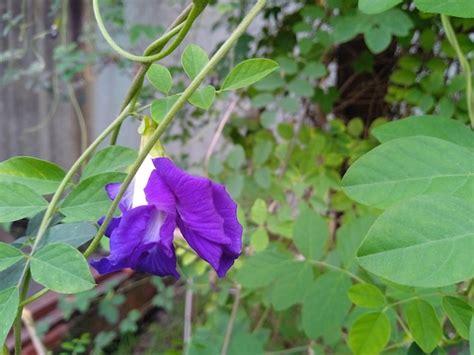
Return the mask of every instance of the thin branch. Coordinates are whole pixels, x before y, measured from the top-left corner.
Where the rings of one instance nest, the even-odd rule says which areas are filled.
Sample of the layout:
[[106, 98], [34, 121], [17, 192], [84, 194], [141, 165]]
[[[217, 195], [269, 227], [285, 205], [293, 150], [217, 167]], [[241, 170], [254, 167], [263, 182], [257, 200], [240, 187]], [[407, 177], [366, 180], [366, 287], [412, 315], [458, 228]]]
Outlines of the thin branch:
[[33, 317], [31, 313], [28, 309], [24, 308], [22, 314], [22, 319], [26, 329], [29, 334], [34, 348], [37, 354], [38, 355], [45, 355], [46, 353], [46, 349], [37, 334]]
[[205, 156], [205, 162], [204, 164], [206, 172], [208, 171], [209, 163], [211, 157], [215, 149], [221, 135], [225, 126], [229, 120], [237, 104], [239, 98], [235, 98], [230, 103], [222, 118], [212, 139], [208, 149]]
[[229, 321], [227, 326], [223, 344], [221, 351], [221, 355], [227, 355], [229, 346], [235, 321], [237, 314], [238, 308], [240, 303], [240, 299], [241, 289], [240, 285], [237, 285], [236, 290], [234, 301]]
[[193, 280], [189, 278], [188, 283], [186, 290], [185, 299], [184, 323], [184, 333], [183, 337], [184, 345], [187, 352], [187, 348], [188, 349], [192, 334], [192, 316], [193, 296], [193, 292], [192, 288]]

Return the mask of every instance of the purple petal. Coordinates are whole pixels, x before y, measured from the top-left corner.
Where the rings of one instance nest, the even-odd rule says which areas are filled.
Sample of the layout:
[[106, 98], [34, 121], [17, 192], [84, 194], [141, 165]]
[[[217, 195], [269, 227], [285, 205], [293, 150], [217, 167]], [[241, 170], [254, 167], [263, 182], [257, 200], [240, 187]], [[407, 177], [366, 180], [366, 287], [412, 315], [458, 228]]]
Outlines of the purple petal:
[[174, 276], [178, 275], [176, 268], [176, 262], [174, 250], [172, 243], [173, 233], [175, 226], [175, 216], [156, 209], [153, 205], [137, 207], [125, 212], [120, 222], [119, 226], [114, 229], [110, 238], [110, 255], [98, 261], [92, 261], [91, 265], [95, 267], [100, 273], [106, 273], [116, 271], [128, 267], [140, 271], [152, 273], [161, 276], [170, 275]]
[[219, 244], [229, 244], [232, 242], [225, 235], [223, 226], [224, 222], [223, 218], [218, 214], [214, 205], [213, 196], [212, 182], [206, 178], [193, 176], [176, 167], [168, 158], [158, 158], [153, 161], [156, 168], [156, 177], [164, 183], [174, 195], [176, 202], [176, 209], [182, 221], [186, 224], [187, 228], [197, 233], [202, 237]]
[[[123, 213], [130, 209], [132, 207], [133, 197], [133, 185], [132, 183], [127, 189], [119, 204], [119, 207], [122, 212]], [[120, 183], [110, 183], [105, 186], [105, 187], [108, 197], [112, 200], [114, 200], [117, 195], [122, 184]]]
[[158, 245], [142, 256], [135, 268], [137, 271], [150, 273], [159, 276], [167, 276], [169, 275], [179, 279], [180, 275], [176, 269], [176, 256], [174, 250], [174, 248], [171, 244], [172, 252], [173, 253], [169, 254], [159, 245]]
[[162, 196], [170, 201], [168, 189], [173, 194], [178, 215], [176, 222], [184, 237], [192, 248], [215, 269], [219, 276], [223, 277], [241, 252], [242, 246], [242, 228], [237, 219], [236, 212], [237, 206], [226, 191], [224, 186], [215, 183], [208, 179], [190, 175], [178, 168], [168, 158], [160, 158], [153, 160], [156, 170], [150, 179], [146, 192], [149, 203], [158, 203]]
[[[106, 237], [110, 237], [112, 234], [114, 229], [118, 227], [120, 223], [121, 219], [121, 217], [113, 217], [109, 223], [104, 233], [104, 234]], [[105, 216], [104, 216], [100, 218], [97, 223], [98, 223], [100, 227], [103, 223], [105, 219]]]

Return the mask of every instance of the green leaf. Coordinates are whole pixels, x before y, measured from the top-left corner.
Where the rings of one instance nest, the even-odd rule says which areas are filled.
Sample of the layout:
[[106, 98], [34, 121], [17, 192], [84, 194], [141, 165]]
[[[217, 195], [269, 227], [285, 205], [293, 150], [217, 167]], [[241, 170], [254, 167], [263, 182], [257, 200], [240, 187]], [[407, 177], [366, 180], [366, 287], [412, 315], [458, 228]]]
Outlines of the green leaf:
[[316, 339], [321, 336], [340, 328], [345, 318], [351, 307], [351, 303], [347, 297], [347, 293], [351, 285], [350, 279], [344, 273], [328, 272], [319, 277], [313, 284], [309, 286], [303, 305], [302, 312], [302, 325], [304, 332], [312, 339]]
[[226, 183], [225, 184], [230, 195], [235, 199], [239, 197], [243, 189], [245, 184], [245, 180], [243, 175], [237, 174], [232, 174], [226, 179]]
[[259, 198], [254, 203], [251, 209], [251, 217], [253, 221], [259, 225], [263, 225], [266, 221], [268, 216], [268, 209], [267, 205], [265, 201]]
[[0, 292], [0, 344], [2, 347], [6, 340], [6, 338], [14, 322], [19, 304], [19, 292], [17, 287], [11, 287]]
[[473, 355], [474, 351], [474, 316], [472, 317], [471, 317], [469, 335], [469, 340], [470, 354]]
[[367, 46], [373, 54], [377, 54], [382, 52], [387, 49], [391, 42], [391, 33], [386, 27], [382, 26], [373, 26], [369, 28], [364, 32], [364, 39]]
[[471, 306], [461, 299], [457, 297], [445, 296], [442, 301], [443, 308], [445, 311], [449, 319], [460, 336], [465, 339], [469, 339], [469, 328], [471, 320], [473, 316], [473, 310]]
[[293, 240], [299, 251], [309, 260], [319, 260], [322, 256], [324, 252], [324, 247], [329, 235], [328, 225], [324, 219], [317, 213], [307, 208], [303, 208], [296, 220], [293, 231]]
[[310, 79], [311, 79], [315, 80], [323, 77], [327, 75], [327, 70], [325, 65], [319, 62], [311, 62], [306, 65], [302, 71], [302, 75], [304, 75]]
[[471, 0], [445, 0], [441, 1], [437, 0], [415, 0], [415, 4], [418, 9], [424, 12], [436, 13], [445, 14], [451, 16], [466, 18], [474, 18], [474, 2]]
[[348, 296], [351, 301], [355, 304], [361, 307], [376, 308], [384, 306], [385, 302], [385, 298], [383, 294], [376, 286], [369, 284], [356, 284], [351, 287], [348, 292]]
[[59, 211], [66, 216], [65, 222], [66, 221], [70, 223], [74, 222], [91, 221], [96, 220], [105, 214], [111, 203], [111, 202], [105, 191], [105, 187], [108, 183], [115, 182], [121, 182], [126, 174], [119, 173], [105, 173], [99, 175], [93, 176], [82, 181], [80, 183], [65, 199]]
[[90, 272], [88, 264], [83, 255], [76, 249], [66, 244], [57, 243], [50, 244], [38, 250], [31, 258], [31, 273], [34, 280], [46, 287], [56, 292], [63, 293], [76, 293], [88, 290], [95, 286], [94, 280]]
[[26, 186], [16, 183], [0, 183], [0, 223], [15, 221], [26, 217], [30, 217], [45, 209], [47, 205], [47, 201], [30, 188]]
[[285, 268], [281, 270], [273, 288], [271, 295], [271, 303], [276, 311], [280, 311], [288, 308], [298, 303], [302, 303], [305, 298], [306, 293], [309, 284], [311, 284], [313, 280], [312, 264], [305, 262], [300, 262], [294, 261]]
[[205, 66], [209, 61], [207, 53], [199, 46], [194, 44], [189, 44], [185, 49], [182, 54], [181, 59], [181, 63], [184, 70], [190, 79], [194, 79]]
[[228, 166], [233, 169], [236, 170], [240, 168], [245, 162], [245, 152], [242, 146], [240, 145], [235, 145], [230, 152], [227, 157], [226, 161]]
[[358, 5], [359, 10], [367, 14], [375, 14], [383, 12], [388, 10], [402, 2], [404, 0], [359, 0]]
[[357, 319], [349, 331], [348, 342], [351, 349], [355, 355], [378, 355], [385, 347], [390, 339], [391, 327], [390, 322], [385, 313], [379, 312], [374, 312], [372, 313], [364, 314]]
[[18, 249], [12, 246], [5, 243], [0, 242], [0, 271], [4, 270], [8, 268], [17, 262], [21, 260], [24, 256], [24, 254]]
[[155, 100], [152, 102], [150, 110], [152, 118], [156, 123], [160, 123], [161, 121], [166, 115], [179, 98], [179, 95], [173, 95], [167, 97]]
[[441, 139], [447, 141], [472, 149], [474, 149], [474, 133], [465, 125], [459, 121], [438, 116], [433, 116], [427, 115], [425, 116], [413, 116], [381, 125], [372, 130], [372, 134], [382, 143], [390, 141], [397, 138], [416, 136], [427, 136]]
[[269, 168], [265, 167], [260, 167], [255, 170], [254, 178], [257, 185], [264, 189], [266, 189], [270, 188], [272, 181], [272, 174]]
[[126, 168], [134, 162], [137, 156], [137, 151], [133, 149], [117, 145], [110, 146], [99, 151], [89, 162], [86, 166], [82, 175], [81, 178], [83, 180], [89, 177], [110, 172], [125, 172]]
[[438, 195], [420, 196], [400, 203], [384, 212], [376, 221], [371, 228], [358, 253], [360, 266], [377, 275], [399, 284], [420, 287], [442, 287], [468, 279], [474, 276], [474, 258], [472, 258], [472, 248], [474, 241], [474, 204], [469, 203], [462, 199], [449, 196]]
[[24, 185], [41, 195], [54, 192], [66, 174], [63, 169], [57, 165], [48, 161], [37, 159], [32, 157], [22, 156], [17, 156], [0, 163], [0, 183], [16, 183]]
[[473, 200], [474, 194], [468, 192], [474, 181], [474, 152], [450, 142], [430, 137], [416, 136], [395, 139], [382, 144], [360, 158], [349, 168], [342, 181], [346, 194], [353, 199], [363, 204], [381, 208], [385, 208], [397, 202], [417, 195], [439, 193], [460, 195]]
[[366, 235], [369, 229], [375, 221], [375, 217], [371, 216], [365, 216], [351, 220], [340, 227], [337, 231], [336, 244], [336, 248], [344, 266], [350, 269], [356, 260], [357, 252], [362, 241]]
[[288, 84], [288, 88], [290, 92], [297, 96], [306, 97], [310, 97], [314, 95], [314, 91], [313, 87], [309, 81], [297, 78], [293, 80]]
[[253, 161], [255, 165], [261, 165], [265, 163], [267, 161], [271, 154], [273, 149], [273, 145], [272, 141], [268, 140], [258, 140], [254, 146], [253, 151]]
[[268, 249], [244, 260], [242, 267], [238, 270], [236, 278], [241, 285], [249, 289], [255, 289], [264, 287], [269, 285], [278, 277], [280, 272], [286, 268], [294, 261], [291, 254], [290, 254]]
[[214, 100], [216, 95], [216, 91], [214, 87], [212, 85], [208, 85], [206, 86], [198, 89], [192, 94], [188, 100], [191, 104], [195, 106], [204, 110], [208, 110], [212, 104]]
[[269, 74], [279, 68], [279, 64], [273, 60], [261, 58], [254, 58], [252, 59], [248, 59], [236, 65], [231, 71], [225, 79], [222, 86], [221, 91], [236, 90], [250, 85], [262, 79]]
[[97, 228], [93, 224], [85, 222], [79, 223], [59, 224], [49, 229], [44, 238], [42, 239], [41, 246], [53, 243], [62, 243], [70, 245], [73, 247], [77, 248], [81, 246], [93, 238], [97, 232]]
[[268, 247], [269, 241], [269, 237], [267, 232], [265, 228], [261, 226], [259, 226], [256, 231], [252, 234], [251, 238], [250, 243], [256, 253], [264, 250]]
[[27, 258], [23, 258], [17, 262], [6, 269], [0, 272], [0, 291], [4, 290], [11, 287], [19, 287], [19, 283], [26, 264]]
[[284, 112], [291, 113], [297, 113], [300, 107], [299, 105], [299, 101], [297, 98], [286, 96], [279, 101], [279, 105], [282, 109]]
[[442, 331], [441, 326], [434, 309], [428, 302], [420, 299], [416, 299], [408, 303], [405, 307], [405, 313], [407, 320], [407, 324], [415, 342], [416, 342], [425, 353], [431, 353], [436, 347], [442, 336]]
[[172, 77], [170, 71], [165, 67], [159, 64], [152, 64], [148, 70], [146, 75], [148, 79], [155, 88], [163, 93], [168, 94], [172, 86]]
[[296, 74], [298, 70], [298, 65], [294, 58], [293, 58], [281, 56], [276, 59], [276, 61], [280, 67], [281, 70], [284, 74], [289, 75]]

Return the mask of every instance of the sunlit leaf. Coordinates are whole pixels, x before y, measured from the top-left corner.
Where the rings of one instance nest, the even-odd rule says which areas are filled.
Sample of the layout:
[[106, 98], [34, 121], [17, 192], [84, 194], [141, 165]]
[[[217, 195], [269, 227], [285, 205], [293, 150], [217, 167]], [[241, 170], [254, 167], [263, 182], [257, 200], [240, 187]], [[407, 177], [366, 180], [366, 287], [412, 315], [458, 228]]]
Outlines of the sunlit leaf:
[[0, 163], [0, 183], [11, 182], [25, 185], [41, 195], [54, 192], [66, 174], [63, 169], [57, 165], [48, 161], [42, 160], [36, 158], [24, 156], [17, 156]]
[[47, 208], [47, 201], [30, 188], [24, 185], [16, 183], [0, 183], [0, 223], [14, 221], [27, 217], [30, 217]]
[[405, 312], [409, 329], [415, 341], [425, 353], [431, 353], [436, 347], [442, 336], [442, 329], [439, 320], [433, 307], [427, 302], [419, 298], [408, 303], [405, 308]]
[[165, 67], [157, 63], [151, 65], [147, 72], [147, 77], [148, 79], [156, 89], [166, 94], [168, 94], [172, 86], [172, 78], [169, 70]]
[[225, 79], [222, 85], [222, 91], [239, 89], [250, 85], [262, 79], [269, 74], [279, 68], [278, 63], [269, 59], [259, 58], [254, 58], [252, 59], [248, 59], [236, 65], [231, 71]]
[[462, 199], [449, 196], [434, 195], [430, 196], [421, 196], [400, 203], [384, 212], [371, 227], [358, 253], [358, 261], [362, 267], [379, 276], [400, 284], [419, 287], [440, 287], [452, 284], [474, 277], [474, 259], [472, 253], [474, 242], [474, 205]]
[[184, 70], [190, 79], [194, 79], [209, 61], [207, 53], [199, 46], [194, 44], [189, 44], [185, 49], [182, 54], [181, 59], [181, 63]]

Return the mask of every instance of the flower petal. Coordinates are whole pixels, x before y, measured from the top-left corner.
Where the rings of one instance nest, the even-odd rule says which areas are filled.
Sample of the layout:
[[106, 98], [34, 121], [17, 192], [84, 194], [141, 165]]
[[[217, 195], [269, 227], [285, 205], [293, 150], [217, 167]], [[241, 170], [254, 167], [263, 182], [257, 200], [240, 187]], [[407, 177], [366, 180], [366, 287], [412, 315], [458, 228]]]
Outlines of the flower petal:
[[91, 265], [97, 269], [100, 273], [106, 273], [116, 271], [126, 267], [129, 267], [135, 270], [152, 273], [159, 276], [172, 275], [174, 276], [179, 275], [176, 270], [176, 260], [174, 250], [172, 243], [173, 233], [175, 226], [175, 216], [156, 209], [154, 205], [148, 205], [134, 208], [124, 213], [118, 226], [113, 231], [110, 238], [110, 255], [98, 261], [92, 261]]
[[[133, 197], [133, 183], [132, 185], [128, 187], [123, 196], [119, 204], [119, 207], [122, 212], [123, 213], [130, 209], [132, 207]], [[117, 195], [122, 184], [120, 183], [110, 183], [105, 186], [106, 193], [107, 191], [108, 197], [112, 200], [114, 200]]]
[[[213, 242], [221, 244], [230, 244], [231, 240], [224, 233], [223, 219], [216, 210], [213, 199], [213, 191], [212, 182], [206, 178], [193, 176], [188, 174], [174, 165], [171, 160], [164, 158], [158, 158], [153, 161], [156, 168], [156, 174], [153, 181], [160, 181], [165, 184], [175, 197], [177, 212], [181, 219], [188, 229], [193, 231], [201, 237]], [[156, 195], [156, 200], [160, 199], [160, 195]]]
[[224, 185], [213, 183], [213, 198], [216, 209], [224, 221], [224, 233], [231, 241], [227, 248], [229, 252], [238, 256], [242, 250], [242, 237], [243, 229], [237, 218], [237, 204], [232, 199], [226, 190]]
[[[113, 217], [107, 227], [104, 233], [104, 234], [106, 237], [110, 237], [112, 234], [114, 229], [118, 227], [120, 223], [122, 217]], [[97, 223], [98, 223], [100, 227], [103, 223], [105, 219], [105, 216], [104, 216], [100, 218]]]

